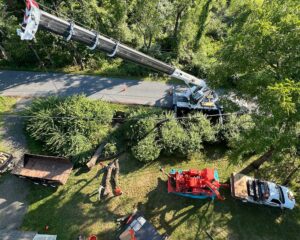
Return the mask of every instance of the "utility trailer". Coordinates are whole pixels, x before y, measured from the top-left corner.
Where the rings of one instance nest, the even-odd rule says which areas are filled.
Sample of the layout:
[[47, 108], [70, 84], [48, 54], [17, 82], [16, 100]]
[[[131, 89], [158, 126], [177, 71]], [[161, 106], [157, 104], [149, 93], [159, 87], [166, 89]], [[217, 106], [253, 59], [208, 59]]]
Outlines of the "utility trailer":
[[60, 157], [47, 156], [41, 155], [25, 154], [23, 160], [23, 166], [17, 166], [12, 172], [13, 174], [22, 178], [26, 178], [32, 180], [33, 182], [40, 183], [47, 185], [56, 186], [65, 184], [72, 170], [73, 165], [68, 159]]
[[231, 195], [235, 198], [243, 201], [244, 202], [249, 202], [257, 204], [270, 206], [275, 207], [293, 209], [295, 205], [295, 199], [293, 193], [286, 187], [278, 185], [272, 182], [257, 179], [238, 173], [233, 173], [230, 179]]

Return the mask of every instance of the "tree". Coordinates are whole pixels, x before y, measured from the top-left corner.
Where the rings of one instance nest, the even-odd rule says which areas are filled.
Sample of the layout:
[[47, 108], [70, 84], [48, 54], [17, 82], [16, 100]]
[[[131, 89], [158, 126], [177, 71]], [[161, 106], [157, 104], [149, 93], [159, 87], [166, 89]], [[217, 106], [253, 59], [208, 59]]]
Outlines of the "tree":
[[109, 130], [113, 115], [113, 110], [109, 107], [107, 103], [99, 101], [92, 101], [83, 96], [75, 96], [77, 95], [65, 98], [51, 97], [44, 99], [38, 99], [34, 101], [27, 111], [30, 116], [26, 124], [26, 129], [30, 136], [44, 144], [45, 150], [54, 154], [70, 157], [73, 162], [77, 164], [83, 163], [91, 154], [93, 148], [99, 144], [99, 142], [105, 138]]
[[248, 131], [254, 127], [255, 127], [254, 123], [251, 117], [252, 116], [248, 114], [240, 115], [232, 114], [234, 115], [229, 115], [222, 129], [223, 131], [222, 133], [230, 148], [234, 148], [239, 145], [239, 144], [242, 140], [241, 141], [242, 136], [241, 136], [244, 132]]
[[237, 17], [222, 48], [218, 54], [218, 60], [210, 77], [214, 81], [216, 86], [227, 86], [241, 96], [257, 103], [258, 109], [253, 118], [255, 126], [244, 132], [236, 143], [235, 155], [240, 156], [249, 152], [254, 152], [261, 155], [254, 167], [258, 168], [262, 163], [270, 159], [280, 159], [281, 155], [287, 152], [297, 154], [296, 148], [299, 143], [299, 134], [297, 130], [300, 118], [299, 111], [300, 107], [299, 66], [300, 48], [299, 43], [300, 31], [299, 4], [295, 1], [289, 0], [285, 1], [278, 0], [274, 1], [246, 1], [242, 12]]
[[159, 157], [161, 151], [161, 147], [156, 140], [154, 134], [151, 134], [149, 135], [140, 141], [134, 146], [133, 146], [131, 150], [134, 157], [140, 161], [143, 162], [147, 162], [155, 160]]
[[143, 47], [146, 52], [149, 52], [153, 42], [162, 32], [162, 28], [164, 19], [164, 14], [160, 8], [160, 0], [156, 0], [148, 1], [137, 0], [137, 2], [133, 18], [135, 30], [143, 39]]
[[168, 121], [161, 126], [161, 140], [164, 151], [165, 154], [169, 155], [177, 153], [184, 154], [185, 154], [185, 150], [188, 140], [188, 136], [185, 130], [184, 129], [177, 120], [173, 118]]

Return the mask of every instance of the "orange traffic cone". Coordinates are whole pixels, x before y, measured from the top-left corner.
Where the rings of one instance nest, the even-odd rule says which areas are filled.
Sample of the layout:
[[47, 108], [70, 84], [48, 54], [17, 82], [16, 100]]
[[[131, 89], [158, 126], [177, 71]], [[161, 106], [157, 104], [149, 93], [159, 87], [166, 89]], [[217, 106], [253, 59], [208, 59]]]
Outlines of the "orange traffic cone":
[[124, 85], [124, 86], [120, 92], [125, 92], [127, 89], [127, 85]]

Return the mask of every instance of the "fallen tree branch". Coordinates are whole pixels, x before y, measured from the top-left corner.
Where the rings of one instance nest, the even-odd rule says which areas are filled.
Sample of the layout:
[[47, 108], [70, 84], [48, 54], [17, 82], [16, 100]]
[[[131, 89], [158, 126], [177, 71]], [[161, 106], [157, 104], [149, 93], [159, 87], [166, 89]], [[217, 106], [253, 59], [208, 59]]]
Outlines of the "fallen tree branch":
[[114, 163], [107, 165], [107, 175], [106, 175], [104, 191], [103, 195], [104, 197], [109, 198], [113, 196], [112, 188], [111, 183], [112, 172], [115, 167], [115, 164]]
[[115, 159], [119, 157], [124, 153], [125, 153], [125, 150], [122, 151], [111, 156], [100, 158], [98, 160], [99, 162], [104, 161]]
[[119, 187], [119, 174], [120, 170], [119, 161], [118, 159], [116, 160], [115, 161], [115, 167], [114, 171], [115, 169], [114, 178], [115, 188], [118, 187]]
[[90, 160], [86, 165], [89, 169], [90, 169], [95, 166], [97, 161], [101, 154], [103, 150], [105, 145], [107, 144], [105, 143], [101, 143], [94, 154]]

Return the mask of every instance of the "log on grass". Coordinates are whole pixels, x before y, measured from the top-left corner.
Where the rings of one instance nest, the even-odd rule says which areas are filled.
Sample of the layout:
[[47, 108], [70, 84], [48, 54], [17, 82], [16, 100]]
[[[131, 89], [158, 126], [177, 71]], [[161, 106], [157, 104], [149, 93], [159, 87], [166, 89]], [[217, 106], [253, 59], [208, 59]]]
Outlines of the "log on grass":
[[112, 196], [113, 196], [112, 188], [111, 183], [112, 173], [115, 168], [115, 165], [113, 164], [109, 164], [107, 168], [107, 172], [105, 182], [105, 187], [104, 191], [103, 196], [108, 198]]
[[119, 185], [119, 174], [120, 170], [119, 161], [118, 159], [116, 160], [115, 161], [115, 170], [114, 177], [115, 187], [118, 187]]
[[100, 156], [103, 150], [106, 143], [101, 143], [103, 144], [100, 144], [96, 151], [88, 163], [86, 164], [89, 169], [90, 169], [96, 165], [97, 160]]

